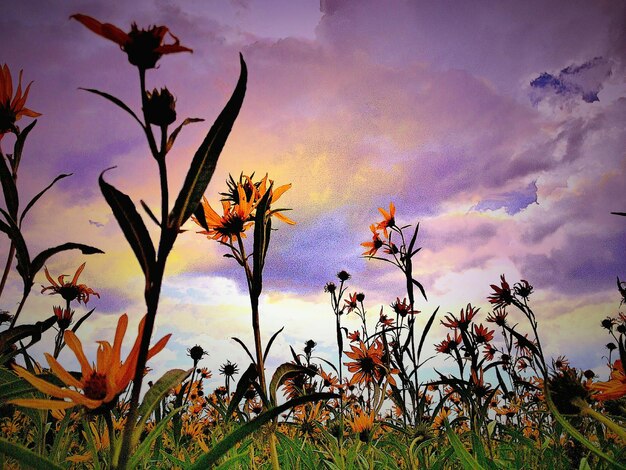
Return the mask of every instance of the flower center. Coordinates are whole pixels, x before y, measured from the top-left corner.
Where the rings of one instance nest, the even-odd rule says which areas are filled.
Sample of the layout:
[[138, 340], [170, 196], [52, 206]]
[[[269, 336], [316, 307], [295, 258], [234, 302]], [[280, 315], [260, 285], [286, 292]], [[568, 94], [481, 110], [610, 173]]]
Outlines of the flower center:
[[91, 375], [87, 380], [83, 388], [84, 393], [87, 398], [95, 400], [101, 400], [105, 398], [107, 394], [107, 383], [105, 375], [94, 371]]

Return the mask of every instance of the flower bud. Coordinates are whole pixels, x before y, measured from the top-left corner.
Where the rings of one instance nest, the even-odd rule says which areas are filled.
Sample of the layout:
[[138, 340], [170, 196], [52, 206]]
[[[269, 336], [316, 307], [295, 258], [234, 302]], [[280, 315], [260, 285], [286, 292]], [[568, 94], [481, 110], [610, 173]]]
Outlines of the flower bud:
[[161, 127], [166, 126], [174, 122], [176, 119], [175, 103], [176, 101], [174, 97], [167, 88], [162, 88], [160, 92], [155, 88], [152, 93], [146, 91], [147, 99], [144, 109], [145, 116], [148, 123]]

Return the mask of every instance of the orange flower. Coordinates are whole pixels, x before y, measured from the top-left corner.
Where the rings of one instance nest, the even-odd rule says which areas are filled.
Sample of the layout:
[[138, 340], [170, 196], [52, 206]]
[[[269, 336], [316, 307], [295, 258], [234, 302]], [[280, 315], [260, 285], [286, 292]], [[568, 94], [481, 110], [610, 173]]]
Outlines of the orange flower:
[[[267, 186], [268, 184], [268, 175], [266, 174], [264, 178], [258, 184], [252, 184], [251, 180], [246, 176], [255, 193], [255, 204], [258, 204], [268, 190]], [[274, 189], [270, 188], [270, 206], [276, 202], [287, 190], [291, 188], [292, 184], [290, 183]], [[269, 211], [269, 216], [275, 216], [280, 220], [290, 225], [295, 225], [295, 222], [282, 214], [281, 212], [288, 209], [273, 209]], [[270, 187], [274, 181], [269, 180]]]
[[593, 395], [593, 398], [600, 401], [611, 400], [617, 400], [626, 395], [626, 373], [622, 361], [618, 359], [613, 365], [609, 381], [605, 382], [595, 382], [590, 386], [591, 390], [599, 392]]
[[45, 276], [52, 285], [47, 287], [42, 286], [43, 288], [41, 292], [42, 293], [48, 290], [53, 290], [49, 295], [60, 294], [65, 300], [69, 302], [73, 300], [87, 304], [89, 300], [89, 295], [96, 295], [99, 299], [100, 295], [84, 284], [77, 284], [78, 279], [86, 264], [84, 262], [77, 270], [71, 282], [67, 283], [63, 279], [68, 275], [60, 275], [58, 278], [58, 283], [52, 278], [46, 266], [44, 269]]
[[21, 85], [22, 77], [22, 70], [19, 74], [18, 89], [13, 97], [13, 85], [10, 70], [5, 63], [0, 69], [0, 141], [5, 133], [16, 131], [15, 122], [23, 116], [34, 117], [42, 115], [25, 107], [26, 102], [32, 82], [28, 84], [23, 94]]
[[361, 247], [370, 248], [362, 254], [364, 255], [369, 256], [374, 256], [378, 250], [383, 246], [383, 241], [381, 240], [376, 228], [376, 224], [373, 224], [369, 226], [373, 234], [372, 241], [366, 242], [361, 243]]
[[376, 229], [382, 229], [384, 234], [385, 238], [389, 238], [388, 232], [388, 228], [391, 228], [395, 226], [395, 206], [393, 202], [390, 202], [389, 213], [382, 208], [378, 208], [379, 212], [384, 216], [384, 220], [376, 225]]
[[[204, 214], [208, 230], [197, 232], [206, 235], [210, 238], [216, 240], [226, 243], [230, 242], [239, 236], [245, 237], [245, 231], [254, 224], [250, 220], [254, 205], [252, 200], [247, 198], [244, 190], [242, 186], [238, 185], [239, 202], [233, 205], [227, 200], [222, 200], [223, 215], [221, 216], [213, 210], [204, 196], [202, 204], [204, 210]], [[199, 225], [203, 225], [194, 217], [193, 220]]]
[[[121, 347], [129, 319], [125, 313], [119, 318], [113, 345], [106, 341], [98, 341], [97, 360], [95, 365], [90, 365], [83, 350], [81, 342], [72, 331], [66, 331], [64, 336], [66, 344], [75, 353], [82, 370], [82, 378], [78, 380], [58, 363], [49, 353], [45, 355], [51, 370], [66, 386], [62, 388], [52, 384], [32, 374], [22, 367], [15, 366], [15, 371], [17, 375], [23, 378], [40, 391], [60, 400], [38, 399], [15, 399], [9, 402], [15, 405], [39, 409], [65, 409], [78, 405], [94, 410], [104, 406], [112, 404], [119, 394], [125, 390], [134, 376], [138, 358], [140, 343], [144, 329], [145, 317], [141, 320], [137, 338], [125, 362], [120, 362]], [[148, 352], [149, 359], [163, 349], [172, 335], [168, 334], [156, 343]]]
[[[129, 62], [143, 70], [155, 68], [157, 61], [165, 54], [184, 52], [193, 52], [188, 48], [180, 45], [179, 39], [171, 33], [166, 26], [153, 26], [146, 30], [139, 30], [135, 22], [131, 26], [131, 31], [126, 33], [114, 25], [107, 23], [101, 23], [97, 20], [89, 16], [81, 14], [75, 14], [70, 17], [76, 20], [95, 33], [118, 44], [128, 55]], [[169, 44], [162, 44], [168, 32], [175, 42]]]
[[481, 324], [479, 325], [474, 325], [474, 337], [477, 343], [487, 343], [492, 340], [493, 340], [494, 336], [494, 330], [489, 330]]
[[359, 439], [363, 442], [368, 442], [371, 436], [371, 432], [373, 428], [376, 415], [374, 411], [369, 413], [365, 413], [361, 411], [357, 411], [352, 419], [348, 421], [348, 423], [353, 432], [359, 434]]
[[372, 383], [374, 380], [378, 381], [384, 374], [384, 366], [382, 361], [383, 357], [383, 345], [379, 342], [375, 342], [368, 348], [361, 340], [358, 347], [351, 345], [352, 352], [345, 352], [346, 356], [356, 361], [344, 363], [348, 368], [349, 372], [354, 374], [350, 382], [352, 384]]

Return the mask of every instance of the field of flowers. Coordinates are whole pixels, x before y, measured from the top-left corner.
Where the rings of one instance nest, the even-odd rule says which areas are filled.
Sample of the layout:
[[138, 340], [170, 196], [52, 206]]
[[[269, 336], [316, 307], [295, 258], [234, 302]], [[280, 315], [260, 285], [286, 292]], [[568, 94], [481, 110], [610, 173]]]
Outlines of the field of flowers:
[[[99, 178], [100, 189], [140, 265], [145, 278], [146, 312], [127, 357], [122, 354], [129, 316], [121, 315], [113, 338], [104, 338], [96, 344], [81, 344], [81, 328], [94, 311], [76, 315], [77, 306], [100, 294], [79, 280], [86, 264], [79, 265], [73, 276], [50, 274], [45, 261], [71, 249], [88, 255], [102, 252], [98, 248], [78, 243], [64, 243], [31, 256], [21, 226], [31, 207], [55, 184], [69, 175], [61, 174], [24, 206], [18, 194], [17, 180], [24, 144], [36, 121], [19, 128], [18, 121], [40, 115], [26, 106], [30, 84], [23, 89], [21, 71], [17, 80], [5, 64], [0, 70], [0, 137], [14, 140], [12, 152], [0, 155], [0, 180], [4, 197], [0, 229], [10, 242], [0, 286], [2, 296], [9, 273], [15, 269], [24, 284], [15, 312], [0, 312], [0, 468], [88, 468], [133, 469], [137, 468], [408, 469], [420, 468], [517, 469], [626, 468], [626, 316], [623, 312], [597, 321], [609, 337], [606, 376], [576, 369], [565, 356], [551, 358], [544, 356], [537, 312], [532, 307], [533, 286], [528, 280], [497, 280], [483, 306], [470, 305], [454, 313], [418, 311], [419, 301], [427, 298], [427, 289], [413, 275], [413, 264], [418, 252], [419, 224], [403, 225], [392, 202], [370, 226], [372, 238], [362, 243], [364, 258], [402, 271], [405, 297], [393, 299], [379, 313], [366, 305], [365, 294], [350, 289], [351, 274], [342, 270], [324, 286], [336, 328], [336, 358], [331, 362], [317, 356], [313, 339], [291, 347], [292, 360], [271, 371], [264, 366], [279, 330], [263, 345], [259, 301], [263, 288], [263, 273], [275, 224], [295, 225], [277, 201], [292, 185], [277, 185], [268, 176], [240, 175], [227, 180], [218, 210], [203, 196], [246, 95], [247, 68], [242, 56], [239, 82], [195, 154], [180, 192], [170, 200], [166, 159], [183, 127], [201, 120], [188, 118], [171, 129], [177, 119], [174, 96], [167, 88], [146, 90], [146, 73], [153, 71], [164, 54], [191, 52], [164, 26], [141, 29], [134, 24], [129, 32], [79, 13], [72, 18], [99, 36], [117, 44], [138, 71], [142, 108], [138, 114], [117, 97], [95, 89], [86, 89], [128, 113], [144, 135], [161, 177], [161, 208], [155, 212], [142, 200], [142, 209], [160, 233], [155, 244], [134, 202], [121, 190]], [[165, 348], [171, 336], [152, 338], [168, 256], [189, 218], [201, 235], [221, 244], [226, 256], [239, 266], [248, 284], [254, 345], [236, 339], [249, 357], [249, 364], [207, 364], [202, 346], [189, 348], [189, 370], [168, 370], [154, 383], [143, 380], [151, 358]], [[51, 295], [51, 316], [31, 325], [18, 322], [38, 274], [43, 270], [48, 283], [40, 292]], [[435, 343], [435, 351], [457, 367], [455, 373], [424, 380], [429, 364], [423, 347]], [[57, 360], [66, 345], [76, 356], [80, 371], [69, 370]], [[626, 302], [626, 283], [617, 278], [616, 311]], [[449, 330], [443, 339], [427, 336], [435, 321]], [[223, 377], [223, 385], [211, 391], [204, 385], [213, 372]], [[350, 332], [341, 322], [348, 315], [360, 318], [360, 328]], [[44, 358], [36, 357], [28, 348], [41, 341], [48, 348]], [[428, 317], [424, 329], [416, 327], [417, 314]], [[97, 361], [90, 363], [85, 352], [95, 350]]]

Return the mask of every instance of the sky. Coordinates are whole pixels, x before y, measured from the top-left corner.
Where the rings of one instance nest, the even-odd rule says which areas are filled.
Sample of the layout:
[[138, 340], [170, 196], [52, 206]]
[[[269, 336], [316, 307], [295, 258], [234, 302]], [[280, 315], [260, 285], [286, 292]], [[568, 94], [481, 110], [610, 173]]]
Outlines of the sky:
[[[97, 310], [78, 332], [89, 357], [95, 357], [96, 340], [112, 340], [118, 317], [127, 311], [131, 323], [124, 348], [128, 349], [144, 311], [142, 272], [98, 188], [97, 178], [104, 169], [115, 166], [105, 178], [133, 199], [158, 208], [158, 173], [140, 129], [124, 112], [80, 87], [108, 91], [140, 111], [138, 75], [117, 45], [95, 35], [68, 16], [79, 12], [130, 31], [130, 25], [166, 25], [193, 53], [165, 55], [147, 77], [148, 89], [166, 87], [175, 95], [178, 118], [197, 117], [206, 121], [185, 127], [168, 158], [171, 193], [177, 193], [194, 152], [232, 92], [239, 74], [240, 51], [250, 70], [245, 100], [205, 196], [217, 207], [228, 174], [267, 174], [278, 185], [293, 183], [280, 201], [297, 225], [276, 224], [266, 266], [260, 323], [264, 340], [284, 326], [267, 363], [269, 371], [290, 358], [289, 345], [300, 351], [308, 338], [316, 340], [318, 355], [332, 361], [336, 356], [334, 317], [323, 285], [344, 269], [351, 273], [349, 292], [364, 292], [370, 319], [404, 293], [402, 274], [386, 264], [363, 258], [360, 243], [371, 239], [370, 224], [382, 220], [377, 209], [395, 203], [398, 224], [420, 224], [413, 274], [425, 287], [429, 299], [418, 303], [420, 329], [434, 310], [456, 313], [468, 303], [480, 307], [483, 321], [489, 311], [488, 295], [502, 273], [511, 284], [525, 278], [535, 287], [532, 301], [546, 353], [567, 356], [573, 366], [605, 372], [607, 335], [599, 321], [620, 311], [615, 276], [626, 279], [626, 219], [609, 213], [626, 210], [626, 3], [611, 1], [506, 1], [240, 0], [167, 2], [163, 0], [50, 2], [32, 1], [0, 3], [0, 63], [8, 63], [15, 79], [22, 68], [25, 83], [33, 81], [27, 107], [43, 114], [27, 141], [18, 181], [22, 202], [29, 199], [60, 173], [74, 173], [60, 182], [33, 208], [23, 226], [31, 253], [71, 240], [101, 248], [106, 254], [87, 256], [72, 252], [53, 258], [46, 264], [53, 276], [72, 274], [83, 261], [88, 262], [80, 280], [101, 294], [87, 305]], [[198, 228], [189, 221], [168, 261], [154, 339], [173, 333], [166, 349], [148, 363], [156, 376], [168, 368], [191, 366], [185, 351], [197, 343], [210, 353], [201, 364], [214, 371], [213, 385], [219, 384], [218, 367], [228, 359], [246, 368], [245, 352], [230, 338], [235, 336], [252, 345], [252, 330], [244, 274], [219, 244], [195, 233]], [[33, 322], [49, 316], [60, 298], [41, 295], [39, 285], [49, 285], [41, 271], [20, 321]], [[14, 271], [0, 302], [0, 309], [15, 311], [21, 284]], [[445, 336], [437, 321], [426, 342], [432, 346]], [[453, 365], [438, 357], [431, 362], [442, 372]], [[64, 350], [60, 361], [71, 365], [74, 356]], [[46, 351], [52, 340], [34, 347], [36, 355]], [[342, 319], [351, 330], [358, 324], [350, 315]], [[11, 137], [4, 137], [2, 151], [10, 151]], [[8, 242], [1, 240], [0, 255], [8, 252]], [[510, 314], [523, 331], [523, 318]]]

